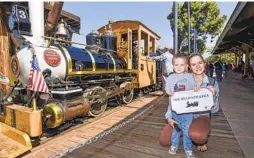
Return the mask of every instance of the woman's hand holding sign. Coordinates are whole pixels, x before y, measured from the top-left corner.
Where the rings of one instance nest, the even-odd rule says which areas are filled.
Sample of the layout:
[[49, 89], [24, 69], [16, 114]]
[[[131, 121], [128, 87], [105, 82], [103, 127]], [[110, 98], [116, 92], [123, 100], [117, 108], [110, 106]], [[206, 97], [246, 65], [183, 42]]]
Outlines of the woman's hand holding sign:
[[196, 92], [200, 90], [200, 86], [195, 86], [193, 89], [194, 92]]
[[208, 85], [210, 86], [205, 87], [212, 92], [213, 96], [215, 96], [216, 92], [216, 88], [215, 90], [214, 86]]
[[[208, 85], [206, 88], [212, 92], [213, 96], [215, 96], [216, 92], [216, 88], [215, 90], [214, 86]], [[193, 88], [193, 91], [196, 92], [200, 90], [200, 86], [197, 86]]]

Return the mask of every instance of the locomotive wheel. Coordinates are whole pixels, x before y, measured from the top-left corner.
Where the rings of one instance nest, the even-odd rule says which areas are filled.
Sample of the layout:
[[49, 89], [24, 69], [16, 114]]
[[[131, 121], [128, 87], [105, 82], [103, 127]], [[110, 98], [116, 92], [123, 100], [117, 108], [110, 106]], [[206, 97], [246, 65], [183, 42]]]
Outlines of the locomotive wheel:
[[122, 95], [122, 99], [123, 103], [127, 104], [131, 102], [133, 100], [134, 92], [133, 84], [130, 82], [125, 82], [121, 84], [120, 87], [120, 88], [124, 88], [125, 89], [123, 94]]
[[89, 88], [88, 92], [89, 93], [85, 95], [89, 97], [89, 101], [91, 106], [90, 110], [88, 114], [90, 116], [97, 117], [103, 114], [107, 107], [107, 104], [106, 91], [105, 89], [99, 86], [94, 86], [96, 87]]

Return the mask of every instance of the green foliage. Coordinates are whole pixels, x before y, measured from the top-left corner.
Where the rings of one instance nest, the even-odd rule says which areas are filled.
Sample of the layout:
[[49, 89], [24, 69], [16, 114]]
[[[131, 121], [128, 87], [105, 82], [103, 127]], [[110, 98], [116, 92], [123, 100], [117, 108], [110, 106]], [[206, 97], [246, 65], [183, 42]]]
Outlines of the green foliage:
[[235, 55], [232, 53], [227, 53], [225, 54], [217, 55], [213, 55], [207, 58], [206, 61], [208, 63], [214, 63], [220, 59], [223, 63], [224, 63], [224, 62], [233, 64], [235, 59]]
[[[211, 36], [212, 41], [216, 36], [218, 36], [219, 35], [226, 19], [226, 15], [220, 16], [220, 10], [217, 5], [216, 2], [191, 2], [191, 17], [190, 21], [191, 25], [191, 29], [196, 28], [196, 29], [198, 33], [198, 47], [199, 53], [203, 54], [205, 52], [206, 48], [206, 40], [208, 36]], [[188, 46], [182, 46], [180, 45], [184, 45], [184, 41], [186, 41], [188, 37], [188, 17], [187, 2], [182, 3], [184, 4], [178, 4], [178, 48], [182, 47], [181, 51], [185, 51], [188, 50]], [[167, 17], [168, 21], [169, 19], [172, 31], [174, 32], [174, 9], [172, 6], [172, 11]], [[193, 35], [191, 35], [191, 43], [193, 43]]]

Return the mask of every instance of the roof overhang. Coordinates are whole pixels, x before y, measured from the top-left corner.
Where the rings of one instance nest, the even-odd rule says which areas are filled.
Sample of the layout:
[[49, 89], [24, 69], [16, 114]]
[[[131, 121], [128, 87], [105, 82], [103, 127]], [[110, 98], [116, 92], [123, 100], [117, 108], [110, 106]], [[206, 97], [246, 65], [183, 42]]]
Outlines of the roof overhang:
[[[142, 22], [133, 20], [122, 20], [120, 21], [116, 21], [111, 24], [113, 25], [117, 25], [115, 24], [122, 23], [120, 24], [128, 26], [128, 24], [135, 25], [137, 26], [140, 25], [147, 29], [149, 31], [154, 35], [155, 35], [158, 41], [161, 37], [156, 33], [144, 24]], [[102, 30], [109, 24], [105, 25], [99, 28], [98, 30], [100, 33], [100, 30]]]
[[252, 44], [254, 41], [254, 11], [253, 13], [254, 7], [254, 3], [250, 2], [238, 2], [238, 3], [220, 36], [217, 41], [215, 46], [212, 52], [212, 54], [221, 54], [232, 50], [233, 49], [240, 49], [240, 45], [244, 44], [249, 46], [251, 48], [253, 47]]

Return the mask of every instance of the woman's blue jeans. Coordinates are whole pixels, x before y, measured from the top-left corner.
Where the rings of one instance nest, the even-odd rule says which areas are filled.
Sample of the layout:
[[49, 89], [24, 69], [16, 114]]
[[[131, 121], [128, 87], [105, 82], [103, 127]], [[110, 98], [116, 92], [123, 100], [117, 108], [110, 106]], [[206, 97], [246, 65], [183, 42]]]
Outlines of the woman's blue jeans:
[[173, 130], [172, 136], [171, 138], [172, 146], [176, 147], [178, 149], [180, 140], [181, 132], [183, 133], [183, 140], [184, 150], [187, 151], [192, 151], [192, 142], [190, 138], [188, 133], [190, 125], [191, 125], [193, 119], [193, 115], [192, 113], [186, 114], [177, 114], [174, 112], [172, 112], [172, 118], [177, 122], [179, 127], [182, 130], [178, 132], [174, 129]]

